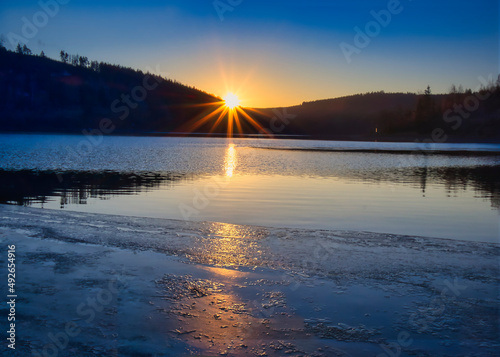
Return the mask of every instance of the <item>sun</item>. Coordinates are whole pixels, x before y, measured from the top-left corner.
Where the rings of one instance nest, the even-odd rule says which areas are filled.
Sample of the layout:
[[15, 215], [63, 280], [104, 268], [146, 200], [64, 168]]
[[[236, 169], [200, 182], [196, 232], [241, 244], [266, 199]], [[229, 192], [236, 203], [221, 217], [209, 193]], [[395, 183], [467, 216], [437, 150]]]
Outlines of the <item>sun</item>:
[[180, 127], [179, 132], [189, 133], [198, 130], [202, 130], [209, 135], [220, 132], [219, 126], [227, 126], [227, 137], [232, 138], [234, 134], [245, 135], [245, 131], [252, 130], [261, 134], [258, 135], [269, 135], [269, 131], [265, 129], [259, 120], [253, 118], [249, 111], [254, 112], [262, 118], [269, 116], [269, 114], [254, 108], [243, 108], [237, 95], [233, 92], [229, 92], [222, 98], [218, 97], [218, 101], [207, 103], [194, 104], [193, 107], [206, 107], [208, 108], [197, 116], [192, 118]]
[[229, 93], [223, 98], [225, 102], [225, 106], [230, 109], [234, 109], [238, 107], [239, 107], [240, 103], [238, 96], [233, 93]]

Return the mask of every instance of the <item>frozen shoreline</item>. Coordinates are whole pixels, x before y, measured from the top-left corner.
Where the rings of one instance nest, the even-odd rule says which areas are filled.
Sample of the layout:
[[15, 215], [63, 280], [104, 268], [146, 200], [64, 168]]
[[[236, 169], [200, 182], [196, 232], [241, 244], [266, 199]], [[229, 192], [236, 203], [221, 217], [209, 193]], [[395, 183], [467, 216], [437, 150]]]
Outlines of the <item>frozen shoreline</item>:
[[[67, 322], [76, 321], [81, 330], [58, 355], [132, 355], [140, 352], [146, 355], [179, 355], [193, 353], [200, 355], [302, 355], [390, 355], [388, 351], [402, 355], [446, 355], [469, 354], [488, 356], [499, 353], [499, 267], [500, 245], [494, 244], [360, 232], [267, 228], [207, 222], [192, 222], [57, 211], [0, 205], [0, 236], [3, 246], [16, 243], [19, 268], [18, 284], [20, 299], [18, 351], [40, 351], [52, 342], [47, 336], [48, 329], [57, 335]], [[90, 310], [76, 310], [88, 298], [107, 291], [113, 300], [95, 310], [95, 319], [89, 322]], [[120, 287], [115, 295], [108, 282], [116, 282]]]

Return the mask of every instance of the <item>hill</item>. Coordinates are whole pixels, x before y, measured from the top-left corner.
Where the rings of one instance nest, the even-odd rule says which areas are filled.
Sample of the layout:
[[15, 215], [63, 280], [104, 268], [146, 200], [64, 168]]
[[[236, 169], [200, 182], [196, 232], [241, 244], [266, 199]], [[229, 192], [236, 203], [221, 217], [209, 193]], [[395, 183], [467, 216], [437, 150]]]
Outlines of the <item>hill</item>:
[[[86, 133], [98, 130], [105, 134], [150, 135], [168, 135], [184, 133], [222, 135], [227, 133], [227, 120], [217, 121], [218, 115], [199, 121], [220, 107], [221, 98], [157, 75], [106, 63], [93, 61], [81, 56], [70, 56], [62, 52], [61, 61], [33, 55], [26, 48], [13, 52], [0, 48], [0, 131]], [[240, 115], [242, 134], [263, 134], [306, 137], [316, 139], [413, 141], [417, 139], [431, 141], [500, 141], [500, 84], [491, 80], [489, 84], [476, 91], [453, 90], [447, 94], [433, 95], [429, 87], [423, 94], [377, 92], [309, 102], [287, 108], [265, 109], [243, 108], [258, 125], [251, 125], [250, 121]]]
[[[453, 91], [448, 94], [431, 94], [429, 87], [423, 94], [405, 93], [387, 93], [381, 92], [369, 93], [303, 103], [299, 105], [272, 111], [265, 109], [258, 110], [270, 117], [274, 116], [274, 121], [267, 119], [268, 127], [273, 126], [273, 132], [286, 135], [300, 134], [319, 139], [401, 141], [425, 140], [435, 142], [466, 141], [475, 142], [490, 141], [500, 142], [500, 82], [493, 82], [477, 91]], [[284, 114], [289, 119], [284, 119]]]
[[113, 134], [128, 133], [144, 133], [152, 131], [172, 131], [191, 118], [201, 115], [209, 109], [198, 105], [212, 103], [222, 100], [204, 92], [161, 77], [157, 75], [105, 63], [98, 63], [75, 65], [42, 57], [2, 50], [0, 54], [0, 131], [54, 132], [71, 132], [80, 133], [84, 130], [92, 130], [101, 127], [113, 128]]

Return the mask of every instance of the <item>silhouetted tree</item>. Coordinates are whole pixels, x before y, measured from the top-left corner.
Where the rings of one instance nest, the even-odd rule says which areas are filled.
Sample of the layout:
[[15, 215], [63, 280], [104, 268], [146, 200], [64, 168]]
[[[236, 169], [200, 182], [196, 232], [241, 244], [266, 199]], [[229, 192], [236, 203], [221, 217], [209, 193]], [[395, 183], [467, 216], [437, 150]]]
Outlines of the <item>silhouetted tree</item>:
[[32, 55], [32, 51], [25, 45], [23, 45], [22, 49], [22, 53], [26, 55]]
[[77, 55], [71, 55], [71, 64], [75, 66], [78, 66], [79, 62], [79, 56]]
[[40, 54], [40, 57], [45, 58], [46, 56], [43, 50], [42, 50]]
[[24, 44], [22, 47], [18, 42], [18, 46], [17, 44], [15, 52], [19, 54], [28, 55], [32, 55], [32, 51]]
[[91, 69], [97, 72], [99, 71], [99, 62], [97, 61], [91, 61], [90, 64], [90, 69]]
[[424, 92], [424, 95], [420, 96], [420, 97], [417, 103], [415, 118], [416, 126], [417, 130], [422, 133], [426, 133], [432, 129], [432, 125], [436, 120], [439, 115], [439, 111], [435, 102], [433, 98], [430, 86], [428, 86]]
[[69, 61], [69, 54], [66, 52], [62, 50], [60, 52], [60, 57], [62, 62], [64, 63], [68, 63]]
[[87, 67], [89, 63], [89, 61], [87, 57], [85, 56], [79, 56], [78, 58], [78, 62], [80, 67]]
[[450, 88], [449, 93], [446, 97], [444, 101], [446, 107], [448, 108], [452, 108], [454, 104], [456, 104], [462, 101], [463, 93], [460, 93], [456, 86], [456, 85], [453, 84]]

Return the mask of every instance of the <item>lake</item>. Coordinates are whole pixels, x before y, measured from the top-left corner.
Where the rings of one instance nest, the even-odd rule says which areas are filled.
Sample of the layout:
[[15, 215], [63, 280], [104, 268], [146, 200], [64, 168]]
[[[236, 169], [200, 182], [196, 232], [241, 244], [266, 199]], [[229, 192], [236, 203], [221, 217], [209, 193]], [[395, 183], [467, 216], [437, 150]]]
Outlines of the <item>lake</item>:
[[280, 227], [365, 231], [499, 243], [500, 173], [500, 144], [439, 144], [339, 142], [274, 139], [247, 139], [156, 137], [90, 137], [70, 135], [1, 134], [0, 139], [0, 203], [98, 213]]

